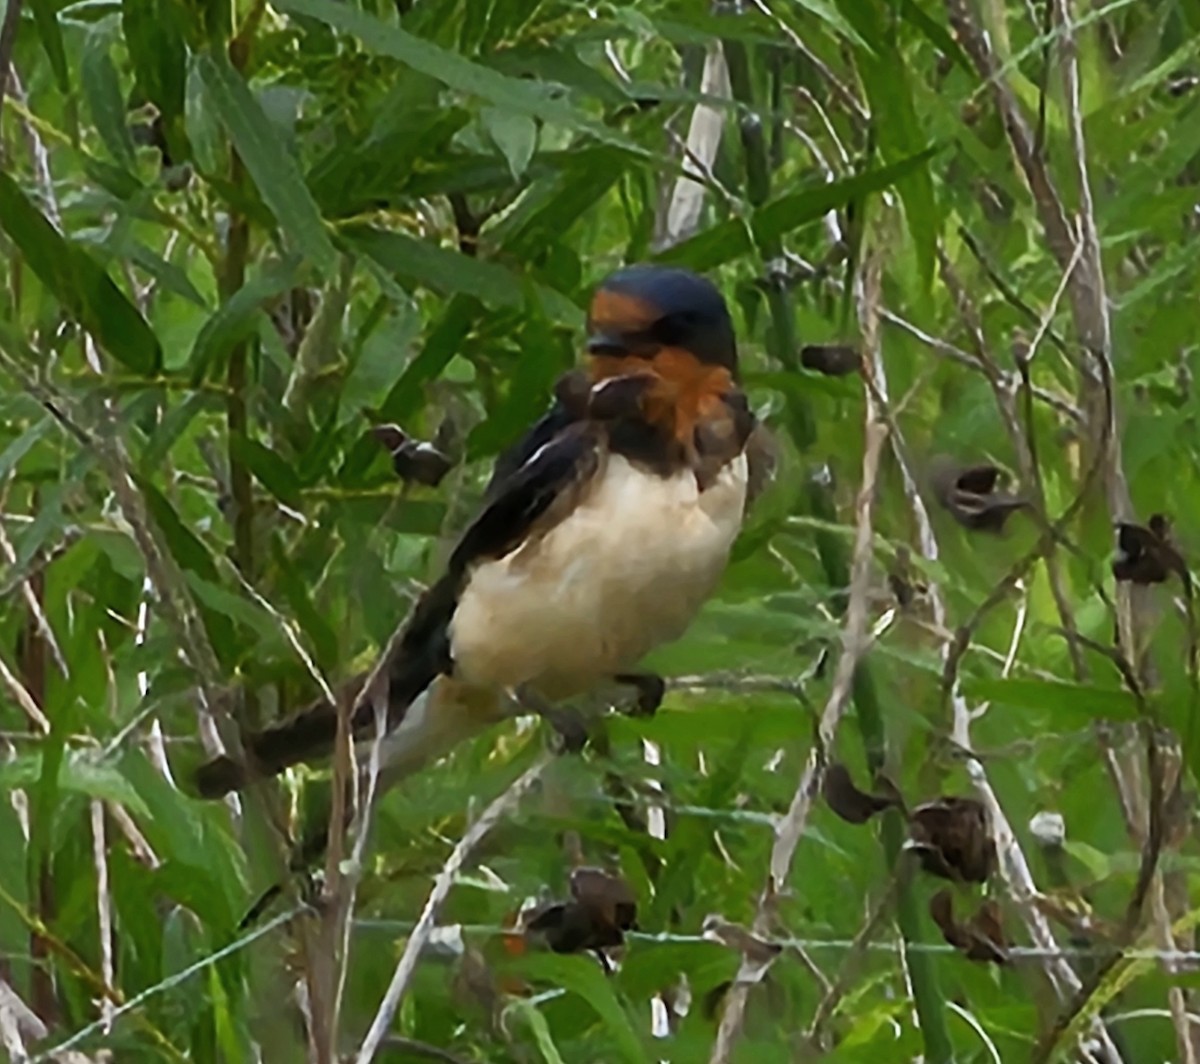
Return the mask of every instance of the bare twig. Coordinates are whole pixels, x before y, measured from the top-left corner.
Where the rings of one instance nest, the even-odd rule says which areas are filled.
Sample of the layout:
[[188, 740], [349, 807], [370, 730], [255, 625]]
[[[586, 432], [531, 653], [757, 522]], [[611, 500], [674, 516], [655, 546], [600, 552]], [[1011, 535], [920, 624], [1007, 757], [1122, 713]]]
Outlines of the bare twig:
[[543, 755], [486, 808], [477, 821], [470, 826], [453, 849], [435, 880], [425, 906], [398, 962], [388, 988], [355, 1059], [356, 1064], [369, 1064], [381, 1046], [417, 965], [419, 958], [435, 927], [438, 913], [449, 894], [457, 875], [474, 849], [499, 821], [517, 806], [522, 797], [536, 782], [549, 761], [549, 755]]
[[26, 1039], [39, 1040], [47, 1035], [46, 1026], [5, 981], [0, 978], [0, 1039], [13, 1064], [25, 1064], [30, 1060], [25, 1044]]
[[[697, 175], [679, 177], [672, 192], [666, 214], [663, 242], [667, 246], [685, 239], [698, 227], [706, 185], [700, 180], [711, 171], [721, 142], [724, 124], [724, 113], [709, 104], [700, 104], [693, 109], [684, 155], [683, 166], [686, 174]], [[715, 40], [709, 47], [705, 60], [700, 91], [709, 96], [726, 98], [730, 96], [729, 76], [720, 42]]]
[[[28, 577], [21, 582], [22, 595], [35, 621], [39, 635], [49, 649], [60, 674], [65, 677], [69, 677], [69, 669], [54, 632], [46, 616], [39, 598], [33, 587], [32, 579]], [[11, 566], [16, 566], [18, 562], [17, 553], [2, 523], [0, 523], [0, 552]]]
[[[829, 698], [820, 718], [819, 739], [811, 752], [786, 817], [778, 828], [770, 859], [769, 874], [759, 901], [753, 929], [756, 936], [768, 932], [775, 901], [785, 886], [797, 846], [803, 834], [815, 794], [819, 791], [826, 763], [826, 754], [848, 703], [854, 673], [869, 644], [867, 605], [873, 541], [872, 510], [882, 448], [887, 436], [886, 427], [876, 419], [874, 402], [867, 402], [866, 442], [861, 485], [857, 503], [857, 520], [850, 593], [839, 661]], [[752, 979], [761, 977], [762, 966], [743, 959], [737, 979], [727, 998], [709, 1064], [727, 1064], [741, 1030]]]
[[[104, 803], [94, 798], [90, 804], [93, 852], [97, 881], [97, 909], [101, 963], [101, 975], [106, 984], [114, 985], [115, 972], [113, 946], [112, 900], [110, 896]], [[112, 1001], [102, 997], [100, 1001], [101, 1020], [105, 1023], [103, 1031], [106, 1035], [110, 1033], [114, 1008]]]
[[[1063, 994], [1079, 986], [1078, 979], [1062, 956], [1045, 917], [1034, 901], [1039, 895], [1028, 865], [981, 762], [971, 754], [970, 724], [980, 711], [971, 711], [962, 695], [956, 676], [949, 690], [953, 712], [953, 739], [968, 756], [968, 772], [978, 795], [990, 811], [990, 820], [1005, 882], [1031, 938], [1040, 947], [1047, 974]], [[916, 522], [918, 543], [923, 556], [934, 563], [940, 558], [940, 549], [925, 503], [921, 496], [899, 433], [894, 432], [891, 443], [902, 475], [904, 490]], [[931, 581], [929, 592], [935, 625], [944, 630], [948, 611], [940, 585]], [[875, 386], [883, 405], [888, 399], [886, 368], [881, 357], [877, 355], [874, 366]], [[945, 667], [953, 650], [951, 642], [943, 642], [941, 653]], [[1018, 628], [1014, 631], [1013, 646], [1016, 642]]]
[[0, 658], [0, 681], [8, 690], [11, 696], [38, 729], [45, 734], [49, 734], [51, 728], [50, 723], [38, 706], [36, 701], [19, 678], [10, 668], [1, 656]]

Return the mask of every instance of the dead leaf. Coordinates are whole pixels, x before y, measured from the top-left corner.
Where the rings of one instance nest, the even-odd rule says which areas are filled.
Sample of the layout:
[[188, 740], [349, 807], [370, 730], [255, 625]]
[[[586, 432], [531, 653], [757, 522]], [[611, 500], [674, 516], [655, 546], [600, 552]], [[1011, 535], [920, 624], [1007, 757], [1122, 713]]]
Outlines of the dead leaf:
[[1154, 514], [1150, 518], [1147, 526], [1125, 523], [1117, 524], [1117, 554], [1112, 564], [1112, 569], [1115, 579], [1143, 585], [1163, 583], [1174, 573], [1180, 577], [1186, 590], [1190, 592], [1190, 578], [1186, 562], [1172, 543], [1169, 519], [1164, 514]]
[[947, 796], [917, 807], [910, 815], [911, 848], [918, 853], [922, 866], [928, 873], [958, 882], [985, 882], [996, 868], [996, 852], [984, 806], [972, 798]]
[[390, 453], [396, 473], [402, 480], [436, 488], [454, 463], [443, 452], [431, 444], [413, 439], [398, 426], [392, 423], [373, 426], [372, 433]]
[[1010, 515], [1017, 510], [1028, 508], [1030, 504], [1024, 497], [998, 489], [1005, 475], [999, 467], [988, 464], [964, 466], [945, 456], [940, 456], [931, 462], [930, 482], [936, 499], [960, 524], [973, 531], [1001, 532]]
[[858, 789], [846, 768], [838, 762], [828, 765], [822, 785], [822, 794], [829, 808], [842, 819], [853, 824], [862, 824], [883, 810], [898, 805], [898, 799], [894, 796], [868, 794]]
[[839, 377], [861, 372], [862, 360], [858, 351], [850, 345], [834, 344], [813, 344], [802, 347], [800, 353], [801, 364], [806, 368], [828, 376]]
[[621, 878], [594, 867], [578, 867], [572, 873], [570, 879], [570, 889], [577, 903], [590, 911], [604, 922], [622, 931], [636, 928], [637, 901], [631, 887]]
[[559, 953], [597, 951], [623, 945], [625, 932], [636, 928], [636, 897], [626, 881], [597, 868], [583, 867], [574, 870], [569, 880], [573, 900], [542, 906], [525, 918], [524, 925], [526, 932], [542, 935], [550, 949]]
[[931, 898], [929, 906], [930, 914], [949, 944], [961, 950], [969, 960], [1002, 964], [1008, 963], [1008, 943], [1005, 937], [998, 904], [992, 899], [985, 900], [967, 923], [960, 923], [954, 918], [952, 893], [944, 888]]

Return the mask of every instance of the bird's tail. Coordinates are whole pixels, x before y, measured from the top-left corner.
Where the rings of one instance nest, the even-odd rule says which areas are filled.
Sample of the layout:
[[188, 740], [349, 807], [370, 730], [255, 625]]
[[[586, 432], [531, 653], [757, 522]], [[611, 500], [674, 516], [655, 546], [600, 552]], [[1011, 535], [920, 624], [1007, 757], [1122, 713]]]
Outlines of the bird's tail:
[[[241, 738], [246, 760], [238, 760], [226, 755], [219, 756], [200, 766], [193, 777], [197, 791], [202, 798], [215, 799], [244, 788], [256, 780], [273, 777], [293, 765], [329, 755], [333, 751], [337, 730], [337, 707], [321, 699], [289, 719], [261, 731], [245, 733]], [[365, 679], [365, 674], [355, 678], [347, 686], [358, 690]]]
[[[464, 721], [455, 725], [455, 713], [448, 713], [442, 722], [427, 698], [415, 716], [422, 722], [404, 727], [417, 700], [451, 667], [446, 632], [455, 599], [452, 582], [442, 580], [423, 597], [390, 654], [390, 661], [385, 671], [387, 686], [387, 732], [397, 731], [398, 753], [409, 759], [415, 756], [404, 751], [407, 743], [422, 747], [427, 732], [430, 743], [444, 739], [443, 732], [459, 729]], [[240, 761], [222, 754], [199, 767], [193, 778], [196, 792], [203, 798], [216, 799], [265, 778], [273, 777], [293, 765], [331, 755], [335, 745], [338, 722], [338, 707], [322, 699], [289, 719], [261, 731], [249, 732], [241, 736], [246, 760]], [[356, 740], [368, 739], [375, 731], [374, 700], [364, 690], [350, 716], [351, 737]], [[348, 699], [363, 689], [365, 673], [344, 684], [342, 691]], [[401, 741], [400, 732], [410, 738]]]

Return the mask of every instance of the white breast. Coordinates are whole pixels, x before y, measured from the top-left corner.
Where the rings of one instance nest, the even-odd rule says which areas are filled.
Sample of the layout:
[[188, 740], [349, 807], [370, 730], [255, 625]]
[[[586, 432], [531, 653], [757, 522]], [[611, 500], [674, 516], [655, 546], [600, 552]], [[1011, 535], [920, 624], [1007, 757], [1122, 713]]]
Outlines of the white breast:
[[451, 647], [458, 677], [469, 683], [535, 686], [548, 697], [561, 698], [582, 691], [612, 673], [632, 668], [650, 649], [680, 637], [718, 582], [742, 521], [748, 466], [743, 455], [728, 465], [703, 493], [689, 470], [667, 479], [640, 470], [620, 456], [609, 456], [589, 493], [569, 516], [540, 540], [475, 570], [462, 594], [451, 625]]

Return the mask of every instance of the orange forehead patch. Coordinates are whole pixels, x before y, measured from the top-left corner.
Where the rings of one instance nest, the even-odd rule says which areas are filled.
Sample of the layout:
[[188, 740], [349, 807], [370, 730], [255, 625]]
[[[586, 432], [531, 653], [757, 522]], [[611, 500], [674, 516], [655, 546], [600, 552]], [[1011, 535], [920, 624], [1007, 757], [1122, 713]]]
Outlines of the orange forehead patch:
[[635, 296], [601, 288], [594, 296], [589, 311], [589, 323], [594, 328], [607, 328], [616, 327], [623, 331], [637, 331], [647, 328], [660, 317], [660, 313], [652, 304]]

